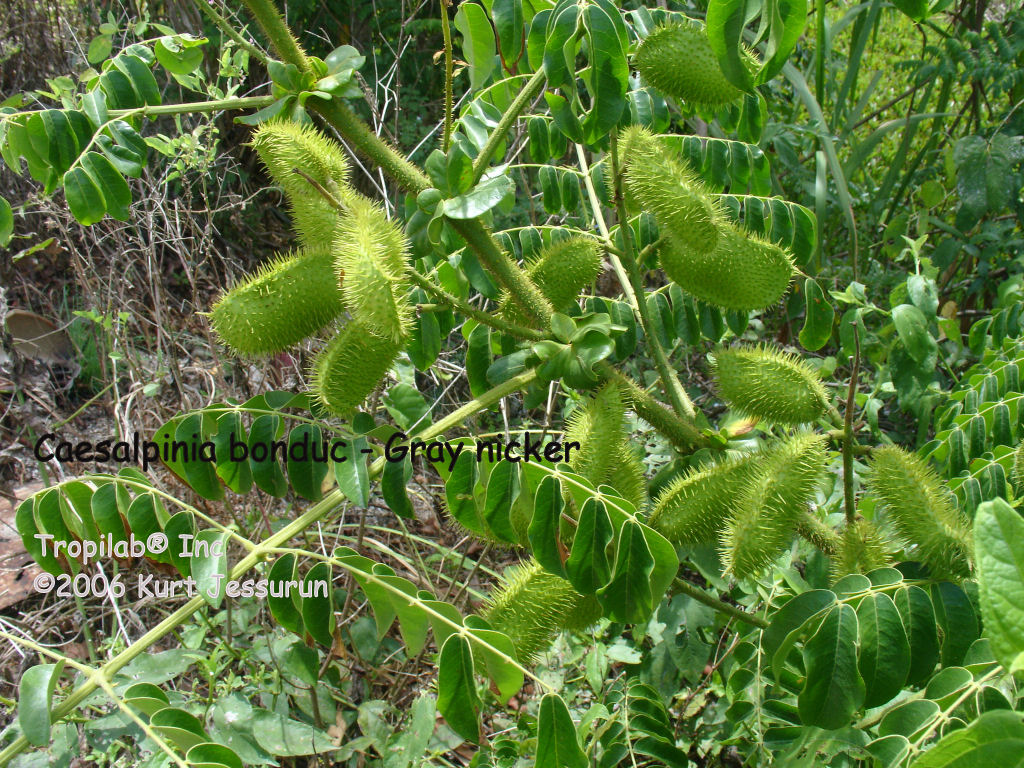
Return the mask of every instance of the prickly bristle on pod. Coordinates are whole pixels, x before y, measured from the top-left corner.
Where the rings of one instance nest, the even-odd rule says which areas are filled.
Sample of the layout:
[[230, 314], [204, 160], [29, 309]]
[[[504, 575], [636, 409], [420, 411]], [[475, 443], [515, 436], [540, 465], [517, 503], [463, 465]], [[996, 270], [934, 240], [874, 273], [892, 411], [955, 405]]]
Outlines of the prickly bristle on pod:
[[555, 636], [564, 629], [587, 627], [600, 617], [600, 609], [592, 598], [587, 598], [577, 593], [566, 579], [547, 572], [533, 559], [507, 569], [500, 585], [489, 598], [487, 607], [480, 613], [492, 628], [507, 635], [515, 645], [519, 662], [530, 663], [542, 652], [547, 649]]
[[696, 468], [692, 468], [668, 484], [656, 499], [648, 525], [676, 544], [686, 546], [713, 543], [736, 508], [744, 491], [759, 471], [764, 458], [764, 453], [754, 452], [731, 457]]
[[[524, 265], [528, 277], [550, 303], [555, 311], [565, 312], [576, 302], [582, 290], [596, 280], [602, 269], [601, 249], [595, 239], [582, 236], [574, 236], [545, 246], [537, 256]], [[511, 301], [507, 293], [503, 293], [500, 304], [502, 314], [512, 322], [529, 323], [518, 306]]]
[[926, 564], [936, 577], [967, 577], [971, 571], [972, 536], [970, 519], [956, 506], [954, 498], [934, 471], [919, 457], [897, 446], [885, 446], [872, 451], [864, 484], [878, 502], [885, 521], [891, 523], [901, 538], [914, 549], [907, 554]]
[[816, 370], [796, 356], [768, 346], [744, 346], [716, 350], [711, 367], [718, 394], [740, 414], [774, 424], [791, 426], [815, 422], [828, 407], [828, 398]]
[[276, 120], [262, 123], [253, 135], [251, 143], [273, 179], [284, 191], [290, 207], [295, 227], [305, 245], [310, 246], [329, 247], [333, 230], [340, 213], [307, 179], [295, 173], [295, 169], [302, 171], [336, 197], [344, 195], [346, 182], [349, 176], [349, 164], [341, 145], [321, 133], [313, 126]]
[[403, 232], [387, 215], [381, 207], [361, 195], [349, 195], [348, 211], [339, 221], [334, 233], [333, 243], [336, 270], [346, 308], [355, 318], [381, 336], [397, 341], [406, 337], [412, 318], [412, 309], [408, 298], [407, 261], [408, 243]]
[[668, 151], [657, 138], [645, 128], [634, 126], [623, 131], [621, 141], [629, 154], [621, 154], [623, 189], [638, 207], [654, 216], [663, 235], [671, 240], [674, 248], [696, 253], [711, 253], [716, 247], [723, 215], [717, 199], [710, 195], [682, 158]]
[[[709, 42], [705, 29], [690, 21], [671, 21], [655, 28], [642, 42], [633, 59], [633, 63], [646, 82], [666, 94], [696, 105], [715, 107], [734, 101], [744, 93], [728, 81]], [[750, 52], [744, 51], [744, 62], [750, 71], [756, 71], [758, 64]]]
[[760, 310], [777, 303], [787, 291], [795, 273], [792, 255], [773, 242], [726, 222], [719, 222], [717, 244], [712, 252], [702, 252], [685, 246], [672, 236], [659, 251], [661, 265], [668, 277], [693, 297], [726, 309], [741, 311]]
[[633, 504], [638, 510], [643, 508], [648, 503], [647, 484], [642, 460], [633, 449], [625, 435], [622, 440], [611, 448], [615, 456], [615, 463], [606, 481], [620, 496]]
[[321, 352], [314, 362], [311, 374], [313, 392], [319, 401], [332, 413], [346, 417], [367, 398], [389, 371], [401, 349], [401, 344], [390, 338], [379, 335], [356, 319], [344, 326], [339, 333]]
[[824, 475], [827, 460], [825, 436], [809, 432], [799, 432], [784, 439], [770, 451], [758, 473], [748, 482], [734, 514], [722, 531], [720, 542], [720, 551], [726, 572], [741, 578], [756, 575], [779, 557], [792, 540], [797, 519], [806, 511]]
[[343, 311], [342, 297], [333, 271], [333, 256], [328, 249], [301, 249], [293, 253], [277, 255], [259, 268], [256, 273], [221, 295], [210, 310], [211, 326], [219, 338], [234, 351], [241, 354], [266, 355], [281, 351], [320, 330]]
[[856, 573], [864, 574], [889, 565], [888, 546], [886, 539], [882, 533], [870, 520], [858, 519], [843, 530], [840, 546], [832, 558], [832, 579], [837, 580], [849, 574]]
[[1024, 441], [1022, 441], [1015, 450], [1013, 467], [1011, 471], [1011, 481], [1015, 494], [1019, 497], [1024, 495]]

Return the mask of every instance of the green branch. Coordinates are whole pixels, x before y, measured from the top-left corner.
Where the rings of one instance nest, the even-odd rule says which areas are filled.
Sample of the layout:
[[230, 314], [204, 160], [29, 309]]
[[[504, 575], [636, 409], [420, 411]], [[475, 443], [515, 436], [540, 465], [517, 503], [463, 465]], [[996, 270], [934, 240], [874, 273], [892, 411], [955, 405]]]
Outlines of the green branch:
[[453, 295], [436, 285], [430, 279], [411, 268], [406, 274], [412, 281], [439, 300], [442, 306], [446, 306], [476, 320], [481, 323], [504, 333], [525, 339], [538, 340], [545, 338], [544, 334], [536, 330], [513, 324], [501, 317], [477, 308]]
[[701, 589], [677, 577], [673, 582], [673, 587], [678, 591], [710, 607], [718, 612], [753, 626], [763, 629], [769, 627], [769, 622], [764, 619], [725, 602], [708, 594]]
[[546, 78], [543, 69], [539, 69], [523, 87], [503, 115], [498, 124], [491, 133], [473, 164], [472, 175], [472, 186], [476, 185], [487, 168], [499, 144], [527, 106], [538, 96], [543, 89]]
[[687, 453], [701, 447], [709, 447], [711, 443], [707, 436], [691, 422], [686, 421], [659, 403], [633, 380], [620, 372], [607, 362], [603, 360], [595, 369], [604, 379], [614, 381], [621, 387], [624, 396], [632, 405], [634, 411], [671, 442], [680, 451]]
[[450, 145], [453, 115], [453, 64], [452, 43], [450, 27], [450, 21], [448, 17], [448, 6], [451, 0], [440, 0], [441, 20], [444, 45], [445, 73], [445, 86], [444, 123], [442, 143], [442, 151], [447, 154]]

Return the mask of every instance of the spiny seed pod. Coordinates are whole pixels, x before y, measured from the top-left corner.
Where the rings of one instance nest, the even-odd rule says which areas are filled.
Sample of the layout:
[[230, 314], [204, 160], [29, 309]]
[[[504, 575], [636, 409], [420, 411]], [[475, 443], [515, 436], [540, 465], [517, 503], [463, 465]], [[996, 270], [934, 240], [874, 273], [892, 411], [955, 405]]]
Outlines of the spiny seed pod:
[[589, 237], [575, 236], [554, 243], [542, 249], [538, 256], [527, 265], [528, 275], [550, 302], [556, 311], [563, 311], [569, 308], [576, 300], [583, 288], [595, 281], [601, 270], [602, 259], [597, 241]]
[[749, 481], [734, 515], [721, 533], [720, 549], [726, 572], [741, 578], [757, 574], [781, 554], [792, 539], [797, 517], [804, 513], [824, 474], [826, 465], [826, 438], [807, 431], [788, 436], [778, 447], [772, 449], [756, 476]]
[[638, 509], [642, 509], [646, 504], [648, 499], [646, 478], [642, 461], [632, 449], [624, 435], [621, 441], [611, 448], [615, 455], [615, 462], [606, 482], [623, 498], [630, 502]]
[[481, 614], [494, 629], [507, 635], [514, 642], [519, 662], [530, 663], [548, 647], [556, 634], [570, 626], [586, 626], [600, 617], [594, 615], [593, 603], [577, 593], [567, 580], [543, 570], [539, 563], [532, 559], [526, 562], [509, 568], [504, 575], [502, 584], [489, 600], [489, 605]]
[[657, 498], [648, 525], [675, 544], [689, 546], [714, 542], [740, 501], [743, 493], [758, 472], [764, 459], [764, 452], [755, 452], [732, 457], [698, 468], [691, 468], [688, 472], [669, 483]]
[[608, 482], [620, 458], [614, 449], [625, 442], [624, 427], [625, 408], [620, 391], [614, 383], [608, 383], [584, 404], [574, 410], [567, 421], [564, 437], [565, 442], [578, 442], [581, 447], [571, 458], [569, 463], [573, 471], [584, 477], [595, 486]]
[[795, 356], [767, 346], [725, 348], [716, 352], [712, 364], [712, 371], [719, 394], [741, 414], [779, 425], [798, 425], [816, 421], [827, 408], [827, 396], [817, 372], [809, 365]]
[[723, 216], [718, 200], [708, 194], [700, 181], [681, 158], [670, 153], [655, 136], [644, 128], [638, 126], [629, 128], [622, 133], [622, 144], [628, 148], [628, 155], [620, 154], [623, 164], [622, 177], [624, 189], [640, 208], [654, 215], [660, 230], [680, 248], [692, 253], [711, 253], [718, 243], [718, 232]]
[[1011, 473], [1011, 482], [1015, 493], [1019, 496], [1024, 496], [1024, 441], [1022, 441], [1015, 451], [1013, 467]]
[[341, 146], [312, 127], [288, 121], [270, 121], [260, 125], [254, 134], [251, 142], [274, 181], [283, 188], [288, 200], [296, 229], [306, 245], [328, 246], [340, 213], [309, 182], [294, 170], [300, 170], [337, 197], [342, 196], [349, 173], [349, 165]]
[[401, 229], [388, 218], [384, 210], [370, 200], [359, 195], [350, 195], [346, 201], [348, 212], [338, 222], [334, 235], [335, 267], [346, 307], [352, 315], [379, 335], [397, 341], [405, 337], [411, 322], [412, 311], [408, 300], [406, 279], [408, 243]]
[[868, 573], [873, 570], [884, 567], [890, 564], [885, 537], [871, 521], [864, 519], [859, 519], [844, 529], [840, 546], [832, 558], [832, 576], [836, 581], [844, 576], [854, 573]]
[[234, 351], [241, 354], [264, 355], [279, 352], [321, 329], [342, 312], [343, 306], [341, 294], [334, 275], [332, 254], [325, 249], [314, 250], [302, 249], [291, 254], [278, 255], [260, 267], [254, 275], [221, 295], [210, 311], [210, 322], [216, 334]]
[[916, 548], [916, 557], [926, 564], [936, 577], [969, 576], [971, 569], [972, 540], [970, 520], [955, 505], [954, 499], [933, 470], [917, 456], [897, 446], [886, 446], [873, 451], [864, 483], [879, 502], [887, 520], [891, 521], [901, 537]]
[[787, 291], [795, 271], [792, 256], [778, 245], [752, 233], [746, 232], [732, 224], [721, 222], [718, 227], [717, 245], [711, 253], [701, 253], [686, 247], [670, 234], [669, 240], [659, 251], [661, 264], [668, 277], [679, 285], [682, 289], [696, 298], [726, 309], [745, 311], [764, 309], [778, 301]]
[[[557, 242], [543, 248], [536, 257], [525, 264], [527, 276], [550, 302], [555, 311], [565, 311], [571, 307], [584, 288], [596, 280], [601, 271], [602, 261], [600, 249], [594, 238], [575, 236]], [[521, 309], [504, 293], [501, 300], [501, 312], [510, 322], [527, 323]]]
[[[674, 21], [656, 27], [641, 44], [633, 60], [634, 65], [648, 83], [666, 94], [697, 105], [717, 106], [734, 101], [742, 95], [742, 91], [730, 83], [723, 73], [717, 58], [710, 45], [706, 31], [695, 23]], [[750, 70], [755, 72], [758, 64], [750, 52], [744, 52], [745, 63]]]
[[398, 355], [401, 345], [392, 339], [380, 336], [355, 319], [348, 323], [314, 361], [312, 373], [312, 388], [319, 401], [331, 412], [347, 418], [355, 408], [361, 404], [387, 374]]

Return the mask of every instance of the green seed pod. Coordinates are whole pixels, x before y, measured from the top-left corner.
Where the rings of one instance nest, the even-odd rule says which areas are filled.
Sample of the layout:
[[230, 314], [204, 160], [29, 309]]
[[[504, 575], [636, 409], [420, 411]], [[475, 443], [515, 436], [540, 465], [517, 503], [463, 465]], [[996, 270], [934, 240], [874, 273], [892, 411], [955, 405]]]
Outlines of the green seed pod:
[[787, 292], [795, 271], [792, 255], [774, 243], [725, 222], [718, 224], [717, 246], [711, 253], [701, 253], [686, 247], [669, 231], [669, 240], [659, 251], [662, 266], [667, 275], [685, 291], [696, 298], [725, 309], [747, 311], [763, 309], [775, 303]]
[[519, 662], [530, 663], [549, 646], [556, 634], [572, 625], [576, 627], [585, 626], [596, 621], [600, 614], [594, 615], [593, 604], [575, 591], [567, 580], [547, 572], [533, 559], [507, 569], [499, 589], [489, 598], [489, 604], [480, 614], [488, 621], [492, 628], [509, 636], [516, 648]]
[[261, 124], [253, 136], [251, 142], [274, 181], [283, 188], [289, 204], [295, 227], [305, 245], [327, 247], [340, 213], [304, 178], [293, 171], [298, 168], [336, 197], [342, 197], [349, 174], [349, 164], [341, 146], [311, 126], [276, 120]]
[[622, 440], [612, 448], [616, 457], [615, 462], [606, 482], [623, 498], [631, 502], [637, 509], [641, 509], [647, 504], [647, 484], [642, 461], [632, 449], [624, 435]]
[[392, 339], [380, 336], [355, 319], [345, 325], [338, 335], [320, 354], [314, 362], [312, 373], [312, 389], [319, 401], [331, 412], [347, 418], [355, 408], [361, 404], [387, 374], [398, 355], [401, 345]]
[[555, 311], [564, 311], [574, 303], [584, 288], [596, 280], [601, 271], [602, 262], [600, 249], [596, 241], [588, 237], [576, 236], [553, 243], [542, 250], [538, 256], [527, 265], [527, 271], [530, 278], [550, 301]]
[[824, 474], [826, 465], [826, 437], [809, 432], [801, 432], [788, 437], [778, 447], [773, 448], [754, 478], [749, 481], [734, 515], [724, 529], [720, 539], [720, 549], [726, 572], [740, 578], [755, 575], [773, 562], [785, 549], [792, 539], [798, 516], [804, 513]]
[[623, 186], [629, 202], [654, 215], [660, 229], [681, 250], [696, 253], [710, 253], [717, 247], [719, 226], [723, 219], [720, 204], [707, 193], [702, 184], [681, 158], [667, 151], [655, 136], [643, 127], [633, 126], [622, 132], [620, 141], [626, 152], [620, 151]]
[[971, 570], [970, 557], [972, 550], [970, 521], [955, 505], [954, 499], [931, 468], [917, 456], [897, 446], [886, 446], [876, 449], [872, 454], [865, 482], [871, 493], [879, 502], [887, 520], [891, 521], [901, 537], [916, 548], [916, 555], [938, 577], [969, 575]]
[[828, 399], [817, 372], [809, 365], [795, 356], [767, 346], [735, 347], [716, 351], [712, 365], [712, 371], [719, 394], [739, 412], [746, 416], [781, 425], [798, 425], [815, 421], [826, 411]]
[[234, 351], [241, 354], [264, 355], [276, 353], [317, 332], [343, 311], [342, 297], [333, 272], [333, 258], [329, 250], [300, 250], [291, 254], [278, 255], [260, 267], [254, 275], [221, 295], [212, 307], [209, 320], [217, 336]]
[[406, 337], [412, 318], [412, 310], [408, 300], [406, 279], [408, 243], [401, 229], [389, 219], [383, 209], [368, 199], [353, 194], [347, 202], [348, 212], [338, 223], [334, 235], [335, 267], [346, 307], [352, 316], [381, 336], [397, 341]]
[[860, 519], [844, 529], [839, 549], [832, 558], [832, 575], [834, 582], [851, 573], [868, 573], [873, 570], [888, 566], [890, 561], [886, 539], [870, 520]]
[[675, 544], [689, 546], [714, 542], [740, 501], [746, 488], [759, 471], [765, 454], [758, 452], [733, 457], [689, 471], [669, 483], [656, 500], [648, 525]]
[[[583, 289], [596, 280], [601, 271], [602, 263], [601, 253], [597, 242], [589, 237], [575, 236], [554, 243], [542, 249], [539, 254], [525, 265], [528, 277], [551, 303], [555, 311], [566, 311], [574, 304]], [[527, 323], [519, 309], [505, 293], [500, 301], [502, 314], [512, 322]]]
[[564, 442], [578, 442], [582, 448], [573, 454], [569, 463], [573, 471], [584, 477], [595, 486], [608, 482], [620, 459], [615, 449], [624, 443], [624, 426], [625, 408], [620, 391], [613, 383], [608, 383], [597, 391], [594, 396], [574, 410], [567, 421], [564, 436]]
[[[697, 105], [717, 106], [737, 100], [744, 93], [727, 80], [709, 43], [706, 31], [695, 23], [674, 21], [655, 28], [641, 44], [633, 60], [634, 65], [648, 83], [666, 94]], [[753, 56], [745, 52], [745, 63], [752, 72], [759, 66]]]

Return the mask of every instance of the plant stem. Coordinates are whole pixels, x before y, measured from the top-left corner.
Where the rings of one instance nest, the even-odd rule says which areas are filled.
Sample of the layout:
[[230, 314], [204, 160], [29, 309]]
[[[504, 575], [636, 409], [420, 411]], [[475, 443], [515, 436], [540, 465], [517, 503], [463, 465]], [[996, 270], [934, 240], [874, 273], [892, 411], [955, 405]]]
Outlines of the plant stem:
[[488, 166], [497, 148], [511, 127], [519, 117], [523, 111], [537, 96], [542, 91], [546, 78], [543, 69], [539, 69], [522, 88], [509, 107], [502, 116], [498, 124], [489, 136], [479, 155], [474, 162], [472, 171], [473, 187], [477, 184]]
[[[105, 664], [53, 708], [52, 722], [57, 722], [68, 715], [100, 685], [94, 678], [98, 677], [107, 682], [121, 669], [178, 626], [207, 603], [203, 596], [196, 596], [172, 613], [124, 650]], [[231, 569], [228, 580], [234, 582], [264, 559], [268, 553], [280, 547], [325, 517], [346, 499], [341, 491], [335, 488], [309, 510], [257, 545]], [[525, 387], [536, 378], [536, 370], [529, 370], [506, 381], [466, 404], [418, 434], [417, 439], [428, 440], [461, 423], [472, 414], [491, 407], [504, 397]], [[22, 735], [0, 752], [0, 765], [4, 765], [29, 746], [27, 739]], [[383, 470], [386, 459], [381, 455], [370, 468], [370, 479], [376, 478]]]
[[441, 20], [444, 45], [445, 71], [445, 90], [444, 121], [442, 149], [447, 155], [450, 145], [453, 115], [453, 63], [452, 44], [448, 12], [449, 0], [440, 0]]
[[827, 555], [834, 555], [840, 548], [841, 540], [838, 534], [809, 511], [797, 518], [796, 525], [797, 533]]
[[856, 515], [853, 468], [854, 442], [852, 426], [860, 358], [859, 328], [855, 321], [853, 325], [855, 345], [855, 351], [849, 385], [844, 418], [844, 431], [842, 451], [845, 513], [847, 525], [852, 525], [855, 521]]
[[140, 108], [119, 110], [109, 110], [108, 117], [117, 118], [132, 115], [139, 115], [147, 117], [166, 115], [193, 113], [205, 113], [223, 110], [236, 109], [253, 109], [268, 106], [276, 101], [275, 96], [239, 97], [189, 103], [149, 106]]
[[291, 32], [272, 0], [242, 0], [256, 19], [259, 25], [267, 36], [272, 46], [286, 63], [293, 63], [301, 72], [308, 72], [310, 67], [308, 60], [298, 41]]
[[208, 16], [221, 31], [243, 49], [266, 66], [269, 60], [268, 55], [262, 50], [242, 37], [235, 29], [231, 23], [214, 9], [211, 0], [193, 0], [193, 4], [203, 13]]
[[686, 421], [659, 403], [629, 377], [623, 374], [605, 360], [596, 366], [596, 372], [605, 379], [615, 381], [621, 388], [624, 396], [631, 404], [636, 413], [670, 441], [675, 447], [688, 454], [697, 448], [710, 446], [711, 442], [694, 423]]
[[505, 333], [525, 339], [538, 340], [545, 338], [544, 334], [537, 330], [515, 325], [496, 315], [477, 308], [453, 295], [436, 285], [428, 278], [412, 269], [406, 273], [412, 281], [434, 296], [444, 305], [474, 319], [483, 324]]
[[701, 589], [677, 577], [673, 582], [673, 586], [679, 591], [721, 613], [753, 626], [763, 629], [769, 627], [769, 622], [764, 619], [725, 602], [708, 594]]

